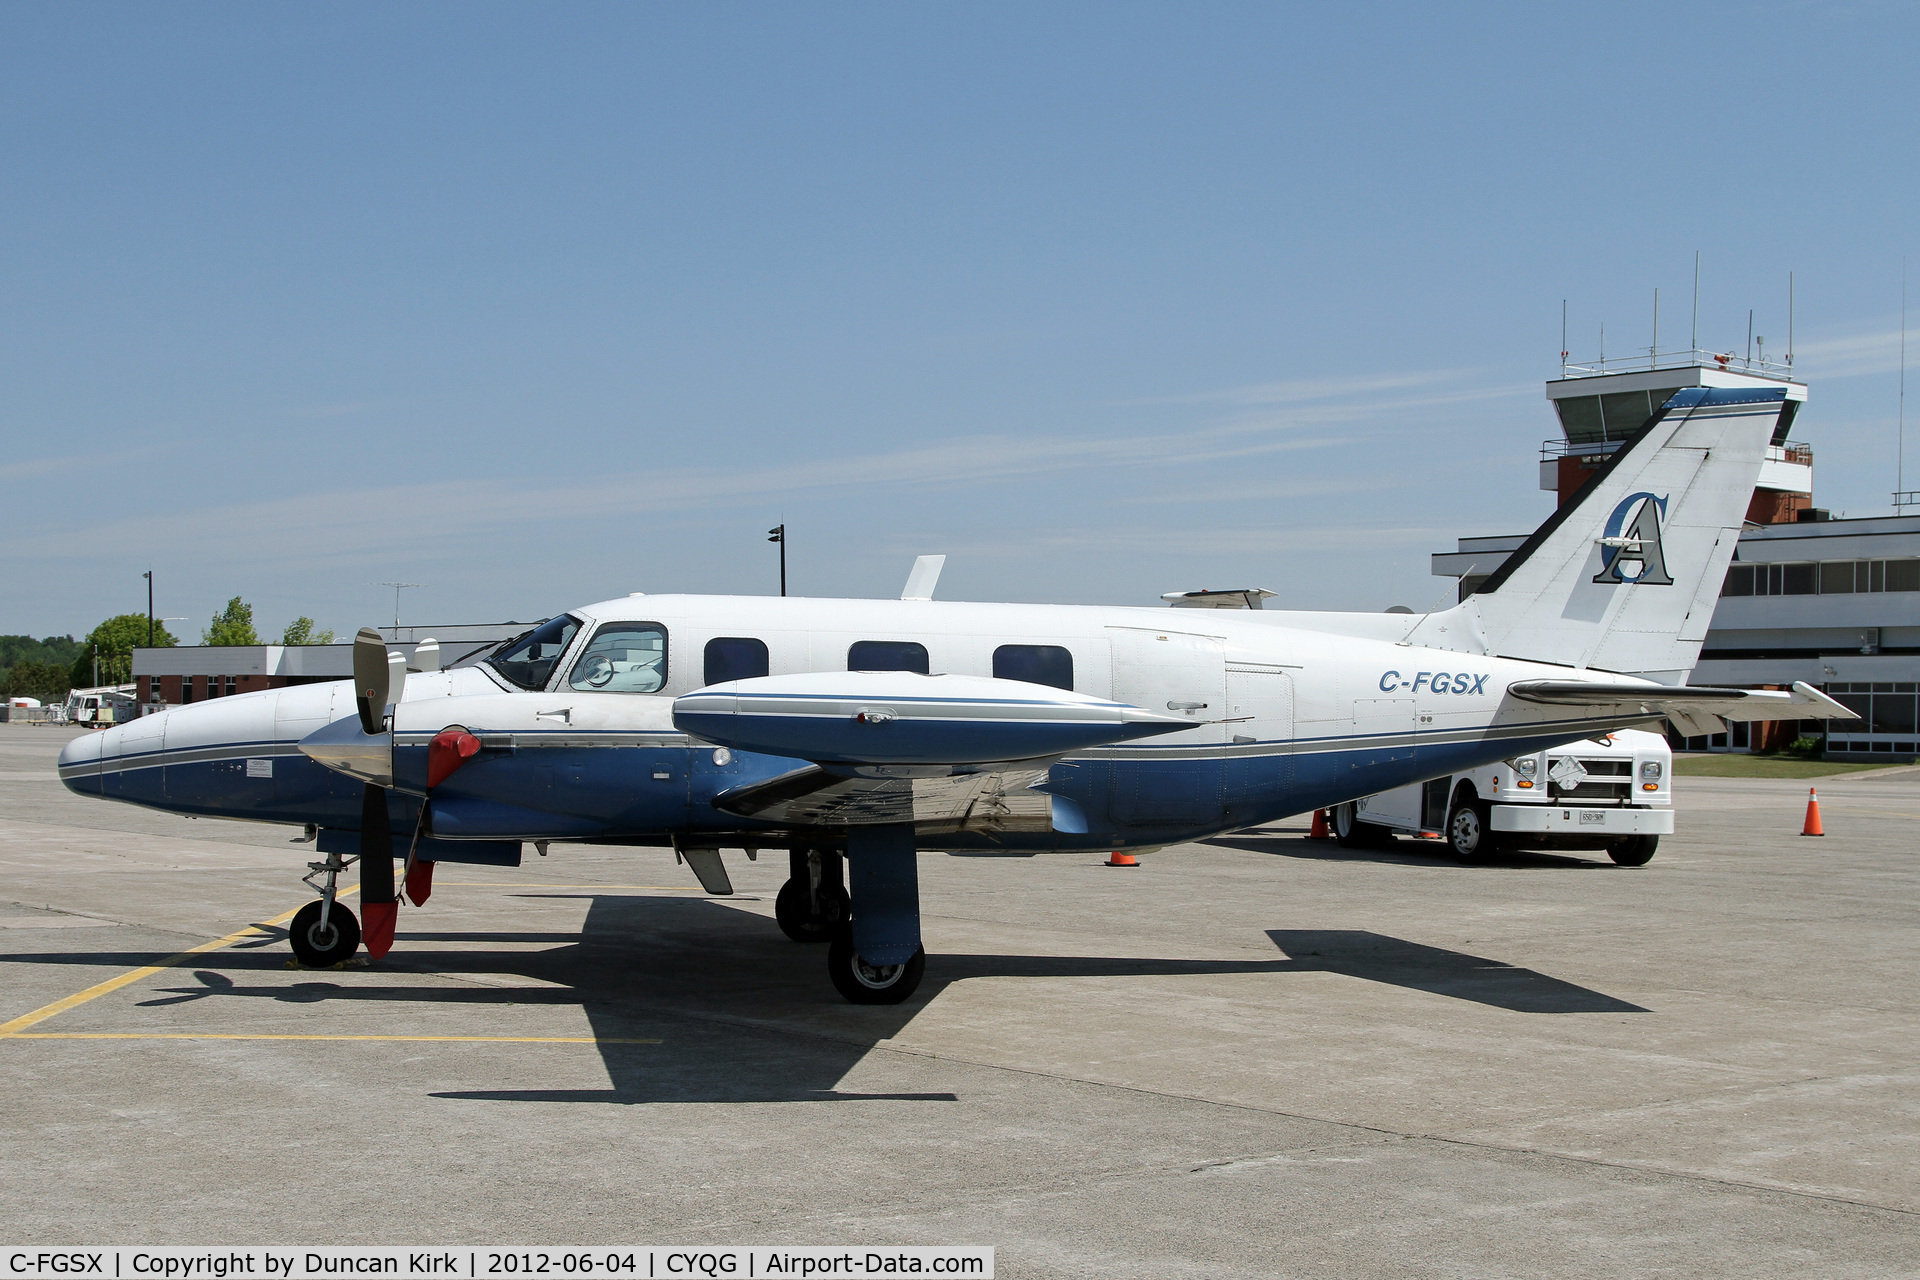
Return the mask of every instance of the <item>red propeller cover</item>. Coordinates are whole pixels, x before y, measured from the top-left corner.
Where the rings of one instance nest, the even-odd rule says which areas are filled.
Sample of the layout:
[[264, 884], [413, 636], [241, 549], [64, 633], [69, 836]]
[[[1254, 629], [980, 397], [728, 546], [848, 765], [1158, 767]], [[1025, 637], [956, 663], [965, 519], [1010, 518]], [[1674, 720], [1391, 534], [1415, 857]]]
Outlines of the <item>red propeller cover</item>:
[[434, 863], [426, 860], [416, 860], [406, 874], [404, 887], [407, 898], [416, 907], [423, 906], [431, 894]]
[[361, 910], [362, 940], [369, 956], [376, 960], [383, 958], [392, 948], [397, 917], [398, 902], [373, 903], [363, 901]]
[[442, 731], [431, 740], [428, 747], [427, 785], [429, 789], [441, 784], [479, 751], [481, 745], [478, 738], [462, 729], [450, 728]]

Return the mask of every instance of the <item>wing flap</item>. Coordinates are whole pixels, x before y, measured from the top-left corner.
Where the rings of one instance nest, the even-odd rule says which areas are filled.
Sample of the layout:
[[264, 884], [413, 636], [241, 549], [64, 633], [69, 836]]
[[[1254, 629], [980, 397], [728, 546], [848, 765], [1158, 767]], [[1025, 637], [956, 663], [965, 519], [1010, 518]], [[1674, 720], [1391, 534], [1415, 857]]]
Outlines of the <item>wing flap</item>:
[[843, 830], [853, 826], [911, 823], [921, 835], [966, 832], [994, 835], [1011, 831], [1045, 832], [1052, 828], [1051, 797], [1029, 788], [1048, 774], [1046, 769], [997, 770], [930, 777], [885, 777], [851, 776], [814, 766], [720, 793], [712, 802], [724, 812], [793, 827]]

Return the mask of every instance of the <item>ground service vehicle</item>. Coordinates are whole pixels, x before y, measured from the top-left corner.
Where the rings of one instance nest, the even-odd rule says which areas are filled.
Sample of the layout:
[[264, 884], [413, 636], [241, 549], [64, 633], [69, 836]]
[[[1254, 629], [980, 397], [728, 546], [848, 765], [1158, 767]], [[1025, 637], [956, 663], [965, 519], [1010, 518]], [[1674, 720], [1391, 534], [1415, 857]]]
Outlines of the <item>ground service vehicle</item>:
[[1672, 751], [1661, 734], [1638, 730], [1621, 730], [1376, 794], [1335, 807], [1331, 820], [1337, 840], [1349, 847], [1377, 846], [1400, 834], [1440, 833], [1455, 857], [1474, 862], [1510, 850], [1604, 850], [1619, 865], [1643, 866], [1656, 852], [1659, 836], [1675, 830], [1671, 796]]

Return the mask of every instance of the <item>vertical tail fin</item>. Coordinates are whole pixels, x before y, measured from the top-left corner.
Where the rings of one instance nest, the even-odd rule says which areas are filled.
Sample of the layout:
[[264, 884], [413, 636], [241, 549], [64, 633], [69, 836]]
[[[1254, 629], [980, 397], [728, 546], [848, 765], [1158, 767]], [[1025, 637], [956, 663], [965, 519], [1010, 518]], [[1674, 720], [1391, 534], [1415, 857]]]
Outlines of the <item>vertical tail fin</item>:
[[1640, 675], [1670, 683], [1682, 683], [1698, 657], [1785, 395], [1781, 389], [1682, 388], [1471, 596], [1455, 608], [1422, 620], [1407, 638], [1412, 643]]

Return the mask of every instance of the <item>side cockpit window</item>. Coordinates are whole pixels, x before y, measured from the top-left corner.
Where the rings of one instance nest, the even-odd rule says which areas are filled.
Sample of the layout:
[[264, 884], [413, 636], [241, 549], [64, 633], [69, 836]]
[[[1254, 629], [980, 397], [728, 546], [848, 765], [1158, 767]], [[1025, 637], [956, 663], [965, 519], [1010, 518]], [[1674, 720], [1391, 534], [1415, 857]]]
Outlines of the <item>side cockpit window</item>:
[[718, 637], [707, 642], [704, 652], [704, 681], [706, 685], [768, 676], [770, 668], [768, 647], [762, 640], [749, 637]]
[[579, 630], [580, 622], [569, 615], [562, 615], [543, 623], [487, 660], [487, 664], [515, 686], [532, 691], [543, 690], [551, 677], [555, 666]]
[[603, 625], [595, 632], [569, 674], [569, 688], [586, 692], [653, 693], [665, 686], [667, 675], [667, 636], [664, 626], [650, 622], [616, 622]]

